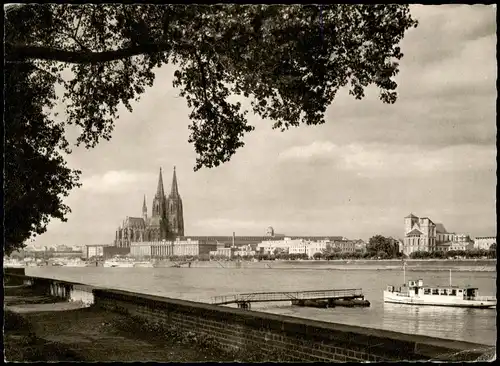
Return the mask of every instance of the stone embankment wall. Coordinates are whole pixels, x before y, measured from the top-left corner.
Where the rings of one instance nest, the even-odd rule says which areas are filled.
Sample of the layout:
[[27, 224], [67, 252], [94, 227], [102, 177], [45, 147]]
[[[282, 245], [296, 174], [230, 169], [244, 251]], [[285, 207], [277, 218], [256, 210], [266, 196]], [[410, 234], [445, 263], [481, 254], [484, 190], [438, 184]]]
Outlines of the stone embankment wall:
[[384, 361], [448, 359], [454, 354], [461, 354], [461, 361], [474, 360], [484, 353], [488, 346], [477, 344], [394, 332], [297, 318], [181, 300], [116, 290], [105, 289], [50, 279], [23, 276], [25, 284], [31, 284], [35, 290], [74, 301], [80, 301], [84, 298], [95, 306], [104, 310], [124, 313], [134, 319], [167, 327], [173, 327], [210, 339], [222, 349], [246, 353], [253, 352], [263, 352], [272, 361], [277, 354], [291, 361], [324, 361], [335, 362]]
[[31, 287], [34, 293], [51, 296], [64, 299], [70, 302], [80, 302], [88, 306], [92, 305], [94, 302], [93, 290], [97, 287], [88, 285], [77, 283], [46, 278], [23, 276], [18, 274], [4, 273], [5, 277], [11, 282], [13, 282], [26, 285]]

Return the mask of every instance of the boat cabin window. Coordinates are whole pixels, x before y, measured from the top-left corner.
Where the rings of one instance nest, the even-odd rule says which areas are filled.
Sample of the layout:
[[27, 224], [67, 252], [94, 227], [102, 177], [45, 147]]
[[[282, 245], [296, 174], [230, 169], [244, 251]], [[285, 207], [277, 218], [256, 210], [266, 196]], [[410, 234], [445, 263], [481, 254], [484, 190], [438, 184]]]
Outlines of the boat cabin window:
[[441, 289], [441, 295], [447, 295], [448, 293], [447, 294], [447, 289]]
[[457, 294], [455, 289], [452, 289], [449, 294], [451, 296], [456, 296], [456, 294]]
[[466, 294], [467, 297], [474, 297], [476, 296], [476, 292], [475, 289], [467, 289]]
[[432, 289], [432, 295], [439, 295], [439, 290], [437, 289]]
[[431, 289], [427, 288], [424, 289], [424, 294], [426, 295], [430, 295], [431, 293]]

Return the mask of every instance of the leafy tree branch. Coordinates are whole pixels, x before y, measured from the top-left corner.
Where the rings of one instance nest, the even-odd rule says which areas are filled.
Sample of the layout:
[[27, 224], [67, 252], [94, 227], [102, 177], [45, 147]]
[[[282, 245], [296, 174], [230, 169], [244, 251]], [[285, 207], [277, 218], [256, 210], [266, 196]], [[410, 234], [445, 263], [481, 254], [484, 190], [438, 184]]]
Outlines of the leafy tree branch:
[[[190, 140], [197, 154], [195, 169], [215, 167], [229, 160], [244, 143], [244, 136], [253, 130], [240, 103], [229, 102], [229, 95], [241, 95], [250, 99], [252, 112], [282, 131], [292, 127], [325, 123], [325, 113], [339, 89], [346, 87], [356, 99], [363, 99], [365, 87], [375, 85], [380, 91], [380, 100], [385, 103], [394, 103], [397, 98], [395, 76], [399, 70], [398, 61], [404, 56], [398, 45], [408, 29], [418, 25], [410, 15], [408, 5], [322, 5], [321, 9], [315, 5], [227, 5], [77, 4], [28, 4], [9, 7], [5, 19], [5, 65], [10, 71], [8, 87], [34, 111], [30, 117], [47, 126], [47, 131], [41, 129], [38, 133], [53, 134], [53, 141], [69, 150], [68, 144], [60, 134], [67, 125], [76, 125], [82, 130], [76, 144], [91, 148], [103, 139], [110, 140], [121, 106], [131, 111], [131, 100], [137, 100], [154, 83], [156, 69], [169, 62], [177, 67], [173, 82], [190, 107]], [[65, 170], [62, 159], [46, 156], [46, 163], [56, 170], [61, 191], [48, 189], [53, 209], [43, 210], [30, 222], [46, 217], [64, 217], [65, 208], [58, 198], [78, 183], [74, 174]], [[28, 126], [28, 121], [21, 116], [24, 106], [9, 99], [18, 110], [12, 110], [6, 125], [13, 132], [17, 125]], [[64, 103], [66, 119], [59, 125], [48, 117], [56, 103]], [[34, 87], [44, 95], [29, 102], [17, 91]], [[15, 181], [7, 181], [12, 203], [26, 192], [14, 187]], [[60, 81], [64, 91], [62, 100], [58, 100], [52, 88]], [[46, 147], [46, 141], [34, 135], [34, 149]], [[39, 179], [53, 179], [40, 170]], [[12, 159], [17, 155], [14, 149], [25, 149], [14, 143]], [[40, 69], [54, 76], [41, 78]], [[35, 229], [20, 225], [30, 232], [39, 232], [44, 229]], [[23, 185], [25, 191], [34, 188]], [[24, 138], [14, 134], [11, 138]]]

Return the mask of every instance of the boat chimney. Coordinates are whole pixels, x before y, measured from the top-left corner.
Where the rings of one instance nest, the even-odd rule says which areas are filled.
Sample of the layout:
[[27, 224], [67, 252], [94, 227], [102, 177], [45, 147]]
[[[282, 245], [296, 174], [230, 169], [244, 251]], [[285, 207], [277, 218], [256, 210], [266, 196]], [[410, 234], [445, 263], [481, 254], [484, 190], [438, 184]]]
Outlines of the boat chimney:
[[423, 281], [424, 280], [420, 279], [418, 281], [418, 286], [421, 287], [423, 286]]

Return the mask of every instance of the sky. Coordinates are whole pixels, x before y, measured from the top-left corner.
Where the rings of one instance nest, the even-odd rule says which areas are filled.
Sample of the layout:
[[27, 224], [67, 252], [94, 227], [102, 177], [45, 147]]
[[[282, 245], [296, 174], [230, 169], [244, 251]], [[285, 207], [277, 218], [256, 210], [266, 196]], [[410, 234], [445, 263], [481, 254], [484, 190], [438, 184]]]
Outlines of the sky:
[[474, 236], [496, 236], [496, 6], [445, 5], [435, 6], [411, 5], [411, 13], [420, 23], [418, 28], [409, 30], [400, 45], [404, 54], [397, 77], [399, 99], [394, 105], [382, 104], [375, 88], [368, 88], [364, 100], [356, 100], [342, 89], [326, 112], [326, 124], [319, 126], [303, 126], [283, 132], [271, 128], [272, 122], [249, 114], [249, 122], [257, 128], [244, 137], [245, 146], [239, 149], [230, 161], [216, 168], [194, 171], [196, 156], [193, 145], [188, 143], [189, 108], [172, 85], [173, 67], [166, 65], [157, 71], [155, 85], [144, 94], [131, 113], [124, 111], [117, 121], [111, 142], [103, 141], [94, 149], [75, 148], [67, 160], [70, 167], [82, 170], [82, 187], [73, 191], [64, 201], [73, 209], [66, 223], [53, 219], [46, 233], [36, 238], [35, 246], [97, 244], [112, 243], [117, 228], [127, 216], [140, 216], [144, 194], [150, 214], [161, 166], [166, 193], [170, 191], [173, 167], [176, 167], [179, 191], [183, 201], [185, 235], [265, 235], [267, 226], [272, 226], [276, 233], [288, 235], [337, 235], [366, 240], [377, 234], [402, 238], [404, 234], [404, 217], [411, 213], [443, 224], [449, 232], [465, 233]]

